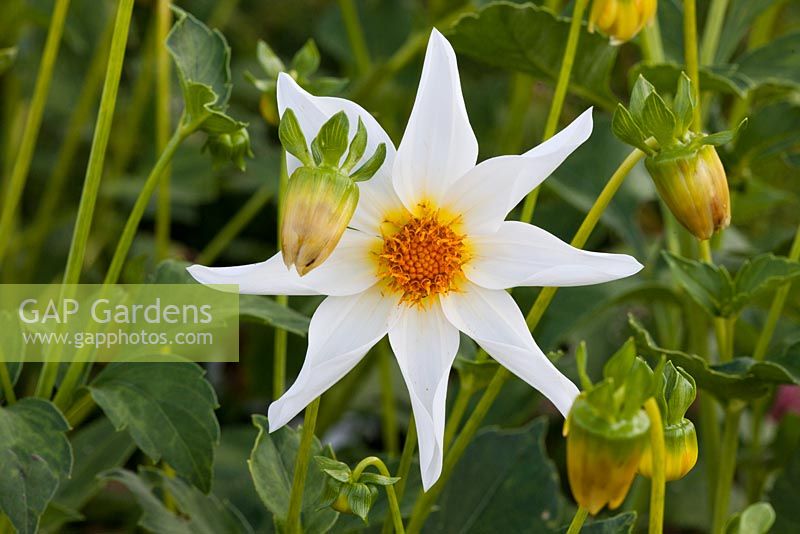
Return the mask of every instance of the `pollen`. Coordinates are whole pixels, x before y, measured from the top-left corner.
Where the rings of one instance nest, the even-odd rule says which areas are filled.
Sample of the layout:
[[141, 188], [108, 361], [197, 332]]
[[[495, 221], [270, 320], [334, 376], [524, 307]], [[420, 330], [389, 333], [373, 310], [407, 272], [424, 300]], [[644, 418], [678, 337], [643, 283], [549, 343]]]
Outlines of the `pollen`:
[[458, 234], [453, 228], [454, 222], [442, 223], [437, 212], [429, 212], [420, 217], [413, 217], [403, 224], [395, 224], [396, 232], [383, 235], [383, 246], [379, 256], [379, 274], [387, 283], [391, 290], [402, 294], [402, 301], [418, 305], [427, 297], [438, 294], [445, 294], [455, 289], [458, 278], [463, 274], [462, 267], [467, 259], [466, 248], [463, 235]]

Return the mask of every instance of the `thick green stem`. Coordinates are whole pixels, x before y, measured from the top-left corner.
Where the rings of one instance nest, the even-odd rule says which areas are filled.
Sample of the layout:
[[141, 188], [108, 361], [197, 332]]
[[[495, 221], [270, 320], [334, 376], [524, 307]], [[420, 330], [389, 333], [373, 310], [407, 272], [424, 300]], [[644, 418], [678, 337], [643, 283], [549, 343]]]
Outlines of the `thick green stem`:
[[[552, 100], [543, 135], [544, 142], [554, 135], [557, 129], [567, 92], [582, 27], [584, 13], [588, 4], [588, 0], [576, 0], [574, 7], [565, 49]], [[535, 188], [526, 198], [522, 210], [521, 220], [530, 224], [538, 197], [539, 188]]]
[[379, 367], [381, 388], [382, 420], [382, 429], [384, 445], [390, 458], [396, 457], [399, 452], [399, 436], [396, 413], [394, 403], [394, 391], [393, 387], [391, 366], [392, 362], [392, 355], [388, 344], [388, 340], [385, 339], [379, 343], [378, 349]]
[[694, 91], [694, 99], [696, 103], [694, 110], [694, 119], [693, 126], [695, 130], [699, 131], [702, 127], [702, 115], [700, 103], [699, 62], [698, 54], [697, 33], [696, 4], [695, 0], [684, 0], [684, 14], [683, 21], [685, 62], [689, 77], [692, 82], [692, 86]]
[[0, 267], [14, 235], [13, 229], [17, 211], [29, 172], [39, 133], [52, 79], [55, 64], [59, 50], [70, 0], [56, 0], [38, 73], [31, 103], [14, 165], [3, 198], [2, 209], [0, 213]]
[[[396, 475], [400, 479], [395, 486], [396, 493], [398, 500], [402, 500], [405, 490], [417, 443], [417, 436], [415, 422], [412, 414], [409, 420], [407, 432]], [[382, 530], [382, 534], [390, 534], [393, 526], [393, 518], [387, 515]]]
[[[82, 193], [63, 280], [64, 286], [79, 283], [95, 206], [102, 176], [103, 167], [114, 113], [133, 7], [133, 0], [122, 0], [117, 11], [101, 100]], [[47, 361], [43, 366], [36, 390], [37, 396], [49, 397], [57, 377], [58, 361]]]
[[666, 457], [663, 426], [660, 410], [657, 402], [652, 397], [646, 401], [644, 406], [650, 421], [650, 445], [652, 453], [652, 461], [653, 471], [651, 481], [651, 490], [649, 516], [649, 534], [661, 534], [663, 530], [665, 490], [666, 481], [665, 472], [665, 465]]
[[533, 99], [533, 80], [531, 76], [521, 73], [513, 73], [510, 79], [509, 103], [506, 118], [506, 125], [499, 148], [499, 153], [506, 154], [513, 154], [519, 152], [524, 136], [526, 118]]
[[[276, 329], [274, 335], [273, 358], [273, 397], [277, 399], [282, 395], [285, 389], [288, 334], [286, 330], [280, 329]], [[281, 150], [281, 157], [278, 196], [278, 232], [277, 239], [280, 247], [280, 228], [283, 220], [285, 207], [285, 195], [289, 177], [286, 165], [286, 155], [285, 150]], [[284, 295], [280, 295], [275, 297], [276, 302], [283, 306], [288, 306], [288, 297]]]
[[466, 387], [462, 383], [459, 388], [457, 395], [452, 408], [445, 425], [444, 443], [444, 448], [446, 451], [454, 438], [460, 426], [462, 420], [473, 394], [472, 390]]
[[567, 531], [567, 534], [578, 534], [580, 531], [588, 516], [588, 510], [580, 506], [576, 511], [571, 522]]
[[706, 24], [703, 33], [703, 37], [700, 50], [700, 61], [702, 65], [710, 65], [714, 63], [729, 0], [711, 0], [709, 11], [706, 20]]
[[[154, 43], [156, 74], [155, 102], [156, 114], [155, 120], [156, 126], [155, 140], [157, 153], [162, 153], [166, 148], [169, 141], [171, 128], [170, 105], [171, 95], [170, 72], [170, 61], [166, 41], [170, 28], [172, 19], [170, 7], [171, 0], [158, 0], [156, 7], [156, 30], [154, 34]], [[156, 208], [155, 224], [156, 244], [156, 258], [160, 260], [165, 259], [169, 253], [171, 217], [170, 170], [168, 165], [164, 170], [160, 180]]]
[[5, 400], [8, 405], [12, 405], [16, 402], [16, 398], [12, 381], [5, 359], [0, 354], [0, 384]]
[[[390, 515], [396, 533], [405, 533], [402, 521], [402, 516], [400, 510], [399, 501], [393, 485], [385, 485], [389, 505]], [[352, 473], [352, 481], [357, 482], [365, 469], [370, 466], [376, 467], [380, 474], [386, 477], [391, 477], [391, 474], [382, 460], [374, 456], [363, 459], [355, 468]]]
[[87, 391], [79, 396], [64, 413], [64, 415], [68, 422], [71, 428], [75, 428], [79, 425], [95, 410], [97, 406], [90, 393]]
[[646, 60], [653, 63], [663, 63], [665, 59], [663, 44], [658, 16], [656, 15], [652, 22], [644, 27], [641, 34], [643, 53]]
[[362, 75], [369, 71], [371, 67], [371, 63], [369, 51], [366, 42], [362, 25], [359, 19], [357, 7], [354, 0], [339, 0], [339, 5], [344, 23], [350, 47], [353, 53], [358, 74]]
[[272, 184], [266, 182], [253, 193], [239, 210], [220, 230], [211, 240], [197, 257], [197, 263], [207, 265], [213, 263], [226, 248], [247, 226], [272, 198]]
[[[501, 390], [503, 384], [511, 374], [501, 366], [491, 380], [444, 459], [442, 474], [436, 484], [427, 492], [420, 495], [415, 504], [408, 532], [419, 532], [444, 486], [450, 478], [454, 469]], [[642, 151], [636, 149], [626, 158], [612, 176], [598, 197], [573, 238], [571, 244], [579, 248], [583, 246], [616, 192], [622, 184], [625, 177], [645, 155]], [[555, 288], [543, 288], [533, 305], [526, 318], [529, 329], [533, 330], [538, 324], [556, 292]]]
[[302, 504], [306, 478], [311, 455], [311, 451], [320, 401], [319, 397], [306, 407], [300, 442], [295, 463], [288, 510], [286, 521], [287, 534], [302, 534], [301, 518]]
[[726, 408], [726, 413], [723, 434], [713, 511], [712, 534], [723, 534], [727, 519], [736, 465], [736, 460], [739, 441], [738, 436], [740, 418], [742, 411], [742, 406], [733, 405]]

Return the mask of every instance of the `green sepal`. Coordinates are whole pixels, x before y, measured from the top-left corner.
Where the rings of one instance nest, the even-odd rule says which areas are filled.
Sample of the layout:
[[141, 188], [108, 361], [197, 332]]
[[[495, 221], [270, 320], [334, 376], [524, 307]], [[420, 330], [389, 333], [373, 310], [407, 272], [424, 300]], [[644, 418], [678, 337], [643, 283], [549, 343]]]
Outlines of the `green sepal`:
[[334, 479], [341, 482], [348, 482], [351, 478], [351, 471], [349, 467], [346, 463], [324, 456], [315, 456], [314, 459], [317, 464], [322, 471], [329, 476]]
[[281, 118], [278, 132], [281, 143], [286, 151], [296, 157], [304, 166], [313, 166], [314, 164], [304, 135], [294, 112], [291, 108], [287, 108]]
[[649, 95], [645, 101], [642, 113], [642, 124], [644, 129], [653, 135], [662, 147], [667, 147], [674, 143], [676, 128], [676, 121], [675, 116], [658, 93], [654, 92]]
[[777, 518], [775, 510], [770, 503], [764, 502], [759, 502], [750, 505], [745, 510], [730, 517], [725, 528], [725, 534], [766, 534], [770, 532]]
[[385, 143], [380, 143], [372, 157], [368, 160], [352, 174], [349, 176], [355, 182], [363, 181], [369, 179], [378, 171], [385, 161], [386, 153], [386, 147]]
[[348, 173], [350, 172], [363, 155], [366, 149], [367, 141], [367, 132], [362, 120], [359, 116], [356, 133], [351, 142], [349, 147], [347, 157], [340, 167], [343, 172]]
[[622, 104], [618, 104], [612, 119], [612, 131], [614, 135], [624, 142], [641, 150], [650, 156], [656, 153], [646, 143], [647, 136], [632, 115]]
[[274, 80], [278, 77], [279, 73], [286, 70], [285, 66], [283, 62], [266, 42], [260, 39], [257, 44], [257, 60], [269, 79]]
[[366, 523], [369, 512], [378, 495], [378, 489], [372, 486], [362, 483], [351, 483], [343, 486], [342, 491], [346, 493], [348, 504], [352, 514], [358, 516]]
[[346, 114], [342, 111], [335, 114], [322, 125], [317, 136], [311, 143], [311, 149], [314, 161], [318, 165], [337, 168], [342, 157], [347, 149], [349, 128], [349, 121]]
[[734, 130], [727, 130], [708, 135], [698, 137], [694, 140], [693, 145], [698, 146], [704, 145], [721, 146], [735, 141], [742, 129], [746, 127], [749, 120], [745, 117]]
[[629, 105], [629, 109], [634, 118], [638, 120], [641, 120], [646, 100], [655, 90], [654, 86], [641, 75], [640, 74], [633, 87]]
[[378, 473], [366, 472], [360, 475], [358, 482], [368, 484], [372, 484], [380, 486], [390, 486], [395, 484], [402, 478], [396, 477], [385, 476]]
[[680, 137], [687, 132], [693, 121], [694, 110], [696, 105], [693, 92], [691, 79], [682, 71], [679, 77], [676, 92], [672, 107], [676, 121], [677, 132]]
[[576, 351], [576, 355], [575, 355], [578, 373], [581, 384], [581, 388], [585, 391], [591, 389], [593, 385], [588, 375], [587, 370], [588, 351], [585, 341], [581, 341]]
[[242, 128], [234, 133], [224, 133], [217, 135], [209, 136], [203, 148], [212, 154], [213, 164], [216, 168], [224, 164], [230, 162], [237, 166], [243, 172], [246, 168], [245, 158], [254, 156], [251, 148], [249, 134], [246, 128]]
[[624, 383], [636, 357], [636, 349], [632, 338], [629, 338], [617, 352], [608, 359], [603, 368], [603, 376], [606, 378], [613, 378], [615, 385], [617, 387]]
[[696, 384], [694, 378], [682, 368], [676, 366], [668, 360], [664, 366], [663, 373], [658, 379], [663, 380], [662, 384], [663, 388], [658, 390], [659, 396], [663, 397], [664, 405], [661, 410], [667, 426], [680, 424], [684, 419], [686, 413], [696, 398]]
[[296, 72], [299, 77], [306, 78], [316, 72], [319, 67], [321, 59], [320, 53], [314, 40], [310, 38], [295, 54], [290, 63], [290, 69]]

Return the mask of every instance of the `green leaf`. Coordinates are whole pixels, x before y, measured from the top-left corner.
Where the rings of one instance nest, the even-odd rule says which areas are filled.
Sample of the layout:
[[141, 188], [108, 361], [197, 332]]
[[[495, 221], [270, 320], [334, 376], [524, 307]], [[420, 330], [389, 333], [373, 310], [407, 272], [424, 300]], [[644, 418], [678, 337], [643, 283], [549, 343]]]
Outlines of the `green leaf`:
[[[115, 469], [102, 474], [103, 479], [115, 481], [124, 485], [133, 495], [143, 512], [138, 524], [147, 531], [174, 534], [242, 534], [251, 533], [252, 529], [238, 511], [228, 503], [223, 503], [213, 495], [207, 495], [177, 478], [170, 478], [161, 471], [151, 468], [141, 467], [138, 474], [122, 469]], [[168, 509], [160, 495], [161, 491], [168, 494], [177, 510]]]
[[725, 529], [726, 534], [767, 534], [775, 522], [776, 518], [775, 510], [769, 503], [763, 502], [758, 502], [750, 505], [743, 511], [730, 518]]
[[637, 120], [641, 120], [646, 101], [649, 96], [655, 92], [655, 88], [645, 77], [640, 74], [637, 78], [633, 86], [629, 105], [632, 116]]
[[378, 171], [385, 161], [386, 153], [386, 148], [385, 143], [380, 143], [377, 147], [373, 155], [349, 177], [355, 182], [367, 180], [371, 178]]
[[71, 443], [73, 448], [75, 461], [70, 477], [62, 481], [56, 494], [42, 517], [41, 530], [58, 531], [66, 521], [83, 519], [79, 512], [102, 487], [103, 483], [96, 477], [99, 473], [122, 465], [128, 460], [136, 449], [134, 442], [127, 432], [117, 432], [107, 418], [101, 417], [81, 428], [72, 436]]
[[780, 0], [731, 0], [729, 5], [720, 37], [715, 60], [716, 65], [728, 63], [745, 35], [752, 26], [755, 18]]
[[772, 254], [763, 254], [746, 261], [738, 271], [734, 281], [735, 291], [732, 306], [734, 310], [738, 311], [751, 301], [759, 294], [773, 289], [800, 276], [800, 262], [792, 261], [784, 257], [779, 257]]
[[479, 432], [470, 444], [439, 499], [439, 510], [431, 516], [425, 528], [433, 533], [468, 532], [548, 532], [560, 525], [561, 513], [560, 485], [557, 470], [546, 454], [544, 440], [548, 425], [546, 418], [540, 418], [522, 428], [511, 430], [486, 428]]
[[736, 74], [750, 81], [753, 86], [772, 85], [790, 88], [795, 90], [800, 88], [800, 54], [796, 53], [800, 45], [800, 32], [796, 32], [773, 39], [764, 46], [748, 52], [737, 59], [738, 68], [736, 70]]
[[280, 72], [284, 72], [286, 69], [284, 64], [281, 59], [277, 56], [268, 44], [264, 40], [259, 40], [257, 44], [257, 58], [259, 63], [266, 74], [268, 79], [274, 81], [278, 76]]
[[677, 89], [673, 103], [673, 110], [676, 120], [677, 127], [679, 135], [683, 135], [689, 128], [693, 121], [693, 115], [696, 104], [693, 93], [691, 79], [682, 71], [678, 79]]
[[11, 68], [15, 61], [17, 56], [17, 52], [18, 52], [16, 47], [12, 47], [8, 48], [4, 48], [0, 49], [0, 76], [6, 71]]
[[341, 482], [349, 482], [351, 477], [351, 471], [348, 465], [343, 462], [338, 461], [334, 459], [323, 456], [315, 456], [314, 459], [321, 470], [333, 478]]
[[757, 361], [751, 358], [736, 358], [727, 363], [711, 365], [702, 357], [676, 350], [667, 349], [657, 346], [648, 331], [631, 316], [629, 322], [633, 331], [639, 353], [653, 362], [658, 361], [663, 355], [676, 366], [682, 368], [694, 378], [698, 386], [723, 401], [736, 399], [749, 400], [758, 398], [769, 392], [776, 384], [793, 384], [800, 385], [800, 370], [797, 366], [785, 365], [778, 361]]
[[459, 377], [460, 387], [465, 387], [471, 390], [476, 391], [483, 389], [487, 386], [494, 376], [500, 365], [494, 359], [477, 360], [469, 359], [460, 354], [455, 359], [454, 365]]
[[305, 166], [314, 166], [306, 139], [294, 112], [291, 108], [287, 108], [281, 118], [279, 126], [279, 136], [281, 143], [286, 151], [296, 157]]
[[67, 478], [71, 472], [73, 460], [71, 446], [65, 434], [70, 425], [50, 401], [36, 398], [25, 398], [10, 406], [0, 407], [0, 491], [0, 511], [6, 515], [19, 534], [32, 534], [38, 531], [39, 519], [58, 488], [60, 480]]
[[712, 316], [725, 316], [731, 312], [729, 306], [734, 294], [734, 288], [733, 281], [728, 273], [724, 268], [675, 255], [664, 251], [662, 254], [678, 282], [686, 289], [689, 296]]
[[653, 92], [646, 98], [642, 113], [642, 124], [644, 129], [652, 134], [663, 148], [670, 146], [674, 143], [676, 128], [676, 122], [675, 117], [664, 101], [658, 93]]
[[[725, 94], [730, 94], [743, 98], [752, 87], [753, 81], [737, 74], [735, 66], [717, 66], [715, 67], [700, 67], [700, 86], [705, 90]], [[630, 70], [631, 77], [645, 76], [661, 94], [671, 94], [675, 89], [685, 68], [683, 64], [674, 63], [663, 63], [653, 64], [639, 63]]]
[[394, 477], [386, 476], [376, 473], [371, 472], [361, 473], [361, 475], [358, 481], [367, 484], [372, 484], [382, 486], [388, 486], [396, 484], [400, 479], [400, 477]]
[[[259, 432], [249, 460], [250, 472], [257, 491], [264, 504], [279, 522], [285, 519], [288, 513], [289, 499], [297, 452], [301, 436], [300, 432], [286, 426], [270, 434], [266, 417], [256, 414], [252, 420]], [[310, 464], [305, 485], [301, 521], [306, 532], [325, 533], [331, 528], [338, 518], [338, 513], [328, 508], [318, 509], [325, 490], [326, 476], [316, 462]], [[311, 449], [311, 455], [334, 457], [329, 447], [323, 448], [315, 436]]]
[[193, 363], [164, 362], [155, 364], [141, 363], [113, 363], [104, 368], [88, 387], [95, 402], [102, 408], [117, 430], [127, 429], [138, 446], [155, 462], [162, 460], [207, 494], [211, 487], [214, 450], [219, 441], [219, 427], [214, 411], [217, 406], [217, 400], [213, 388], [204, 377], [204, 369]]
[[349, 120], [343, 110], [335, 114], [322, 125], [316, 138], [312, 141], [311, 148], [315, 163], [320, 165], [337, 168], [348, 146]]
[[321, 62], [320, 53], [313, 39], [309, 39], [296, 53], [291, 61], [290, 68], [296, 72], [300, 77], [307, 78], [317, 71]]
[[[569, 19], [558, 17], [547, 9], [528, 3], [520, 5], [507, 2], [493, 2], [475, 13], [464, 15], [446, 35], [456, 50], [477, 60], [494, 66], [528, 73], [540, 79], [556, 80], [560, 69], [564, 48], [569, 30]], [[597, 33], [590, 34], [584, 27], [581, 32], [570, 84], [572, 92], [609, 110], [613, 109], [617, 101], [609, 86], [610, 75], [616, 59], [618, 48], [610, 45], [608, 39]]]
[[788, 534], [800, 532], [800, 508], [797, 504], [797, 489], [800, 485], [800, 449], [796, 448], [791, 460], [777, 478], [772, 488], [768, 494], [768, 499], [773, 507], [776, 514], [776, 520], [773, 531], [776, 534]]
[[639, 125], [634, 119], [630, 112], [619, 103], [612, 120], [612, 130], [615, 136], [624, 142], [643, 151], [648, 154], [652, 154], [653, 150], [645, 143], [647, 137]]

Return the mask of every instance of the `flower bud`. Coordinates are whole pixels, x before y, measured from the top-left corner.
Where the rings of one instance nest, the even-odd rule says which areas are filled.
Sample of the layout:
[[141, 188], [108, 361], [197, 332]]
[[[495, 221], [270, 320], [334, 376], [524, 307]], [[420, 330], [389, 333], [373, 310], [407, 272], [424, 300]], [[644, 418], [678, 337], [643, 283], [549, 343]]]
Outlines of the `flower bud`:
[[206, 143], [206, 147], [212, 155], [215, 164], [220, 164], [229, 161], [233, 163], [241, 170], [245, 170], [245, 157], [252, 157], [249, 135], [246, 128], [242, 128], [232, 133], [225, 133], [209, 137]]
[[[684, 477], [695, 466], [698, 456], [698, 445], [696, 432], [693, 423], [685, 418], [681, 423], [664, 427], [665, 453], [665, 476], [667, 481], [673, 481]], [[648, 478], [652, 477], [652, 454], [648, 443], [639, 465], [639, 473]]]
[[619, 507], [629, 491], [648, 441], [649, 420], [646, 414], [641, 410], [629, 418], [614, 421], [600, 415], [583, 393], [574, 402], [565, 426], [565, 433], [567, 437], [567, 468], [570, 487], [577, 503], [595, 516], [607, 504], [611, 510]]
[[704, 145], [692, 153], [676, 156], [665, 151], [654, 157], [648, 157], [645, 163], [660, 195], [678, 221], [700, 240], [709, 239], [714, 232], [725, 228], [729, 225], [731, 216], [730, 199], [726, 173], [714, 146]]
[[589, 31], [593, 32], [595, 27], [611, 38], [611, 43], [615, 45], [621, 44], [630, 40], [637, 35], [642, 28], [654, 18], [657, 7], [657, 0], [595, 0], [590, 14], [589, 25]]
[[294, 264], [301, 277], [324, 262], [330, 255], [338, 243], [352, 216], [358, 203], [359, 193], [357, 185], [348, 177], [333, 169], [301, 167], [297, 169], [288, 183], [285, 200], [285, 211], [281, 226], [281, 240], [284, 263], [289, 267]]

